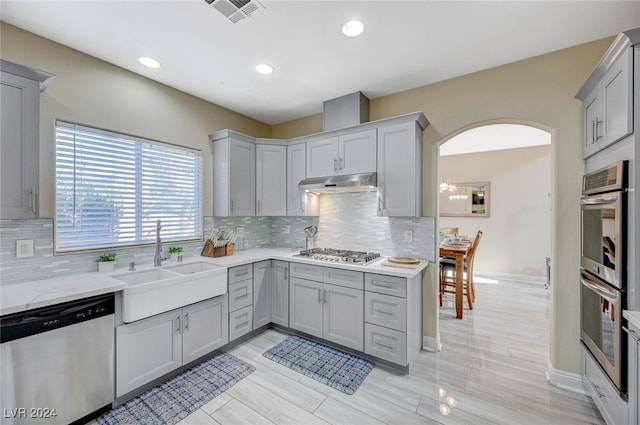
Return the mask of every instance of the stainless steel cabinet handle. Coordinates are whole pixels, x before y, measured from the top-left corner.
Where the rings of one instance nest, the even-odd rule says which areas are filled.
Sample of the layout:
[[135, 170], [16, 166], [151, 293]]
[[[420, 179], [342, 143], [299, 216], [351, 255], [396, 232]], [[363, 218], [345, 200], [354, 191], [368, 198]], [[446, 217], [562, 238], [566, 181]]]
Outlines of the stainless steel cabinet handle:
[[318, 289], [318, 301], [319, 303], [322, 302], [322, 290], [320, 289]]
[[391, 288], [394, 286], [391, 284], [384, 283], [372, 282], [372, 286], [375, 286], [387, 288]]
[[595, 125], [595, 140], [598, 141], [598, 140], [603, 137], [598, 135], [600, 125], [602, 124], [602, 121], [596, 118]]
[[334, 157], [334, 172], [336, 172], [338, 167], [337, 163], [338, 161], [337, 162], [337, 158]]
[[592, 144], [595, 143], [595, 139], [596, 125], [595, 120], [592, 120]]
[[189, 313], [185, 313], [184, 326], [184, 330], [187, 330], [188, 332], [189, 324]]
[[342, 170], [343, 170], [343, 158], [341, 157], [339, 157], [339, 169]]
[[596, 385], [592, 383], [593, 386], [596, 393], [599, 398], [606, 398], [606, 396], [605, 395], [601, 393], [599, 386]]
[[180, 318], [180, 316], [177, 316], [176, 319], [176, 331], [178, 334], [181, 333]]
[[239, 323], [237, 324], [235, 328], [237, 329], [248, 325], [248, 320], [243, 321], [245, 322]]
[[373, 342], [377, 345], [390, 349], [393, 349], [393, 346], [390, 344], [386, 344], [379, 341], [377, 341]]
[[393, 315], [393, 311], [386, 310], [378, 308], [375, 308], [374, 311], [385, 314], [392, 315]]
[[289, 276], [288, 278], [288, 273], [289, 271], [287, 267], [285, 267], [284, 270], [284, 280], [288, 280]]
[[323, 304], [326, 304], [327, 300], [327, 292], [325, 289], [323, 292]]
[[240, 295], [235, 297], [235, 300], [238, 300], [248, 298], [248, 293], [246, 294]]
[[638, 337], [635, 331], [631, 330], [624, 326], [621, 326], [622, 330], [626, 332], [629, 336], [637, 342], [640, 342], [640, 337]]
[[245, 269], [241, 272], [235, 272], [235, 276], [242, 276], [247, 275], [249, 274], [249, 270], [247, 269]]
[[31, 202], [31, 209], [34, 214], [36, 213], [36, 195], [35, 188], [32, 187], [30, 192]]

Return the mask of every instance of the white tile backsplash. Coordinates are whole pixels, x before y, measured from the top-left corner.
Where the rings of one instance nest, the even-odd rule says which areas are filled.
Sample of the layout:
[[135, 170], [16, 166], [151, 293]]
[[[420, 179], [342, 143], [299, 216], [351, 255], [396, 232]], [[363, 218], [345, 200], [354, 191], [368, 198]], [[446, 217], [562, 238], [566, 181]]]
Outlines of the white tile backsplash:
[[[379, 252], [386, 256], [391, 255], [418, 256], [432, 261], [435, 257], [434, 248], [434, 219], [430, 217], [378, 217], [376, 209], [376, 192], [330, 194], [320, 195], [320, 217], [204, 217], [204, 235], [208, 236], [213, 228], [232, 230], [243, 227], [249, 249], [272, 246], [294, 248], [305, 247], [304, 227], [314, 225], [319, 229], [315, 239], [315, 246]], [[0, 220], [0, 285], [10, 284], [97, 271], [95, 260], [99, 254], [95, 252], [75, 254], [53, 255], [53, 219], [37, 219], [32, 220]], [[154, 249], [152, 245], [110, 250], [118, 253], [116, 268], [127, 269], [129, 263], [148, 264], [153, 262]], [[198, 256], [202, 250], [203, 241], [183, 243], [163, 242], [165, 253], [170, 245], [179, 245], [183, 247], [185, 257]], [[34, 257], [16, 258], [16, 239], [34, 239]], [[413, 231], [413, 240], [409, 242], [402, 241], [406, 230]], [[289, 233], [284, 232], [288, 225]]]

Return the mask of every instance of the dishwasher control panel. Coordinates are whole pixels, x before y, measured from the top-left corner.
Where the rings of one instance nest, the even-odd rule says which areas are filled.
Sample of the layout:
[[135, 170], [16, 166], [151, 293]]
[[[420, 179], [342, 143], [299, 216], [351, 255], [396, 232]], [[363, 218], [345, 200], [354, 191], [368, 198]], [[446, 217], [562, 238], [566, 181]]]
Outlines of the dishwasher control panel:
[[114, 294], [107, 294], [39, 308], [0, 317], [0, 343], [3, 343], [83, 322], [114, 313], [115, 307]]

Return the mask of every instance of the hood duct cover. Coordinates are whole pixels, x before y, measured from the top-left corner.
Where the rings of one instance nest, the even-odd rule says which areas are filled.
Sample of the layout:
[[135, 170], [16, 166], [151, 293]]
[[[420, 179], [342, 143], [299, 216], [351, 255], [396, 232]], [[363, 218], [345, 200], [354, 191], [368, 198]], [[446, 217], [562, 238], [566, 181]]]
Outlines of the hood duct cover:
[[303, 180], [298, 184], [298, 188], [303, 191], [310, 191], [316, 193], [356, 192], [371, 191], [376, 189], [377, 185], [377, 175], [374, 171], [373, 173], [367, 173], [333, 176], [309, 178]]

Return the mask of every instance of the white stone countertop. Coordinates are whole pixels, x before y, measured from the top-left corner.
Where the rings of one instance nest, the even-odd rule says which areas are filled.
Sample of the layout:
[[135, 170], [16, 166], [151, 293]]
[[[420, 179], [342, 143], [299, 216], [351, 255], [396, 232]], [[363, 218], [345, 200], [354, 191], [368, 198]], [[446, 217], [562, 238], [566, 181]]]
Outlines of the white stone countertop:
[[[0, 315], [5, 315], [83, 298], [120, 291], [127, 285], [112, 276], [128, 273], [128, 268], [116, 268], [112, 273], [103, 273], [95, 272], [0, 286]], [[304, 263], [408, 278], [419, 276], [429, 263], [425, 261], [414, 269], [409, 269], [385, 266], [381, 265], [384, 258], [366, 266], [343, 263], [333, 263], [292, 256], [299, 252], [288, 248], [259, 248], [243, 251], [237, 251], [230, 256], [212, 258], [197, 256], [185, 258], [185, 263], [204, 261], [225, 267], [232, 267], [271, 259]], [[152, 265], [137, 266], [136, 271], [152, 269]], [[175, 265], [178, 263], [166, 261], [163, 266]]]
[[640, 329], [640, 311], [623, 310], [623, 317], [627, 319], [629, 324], [639, 329]]

